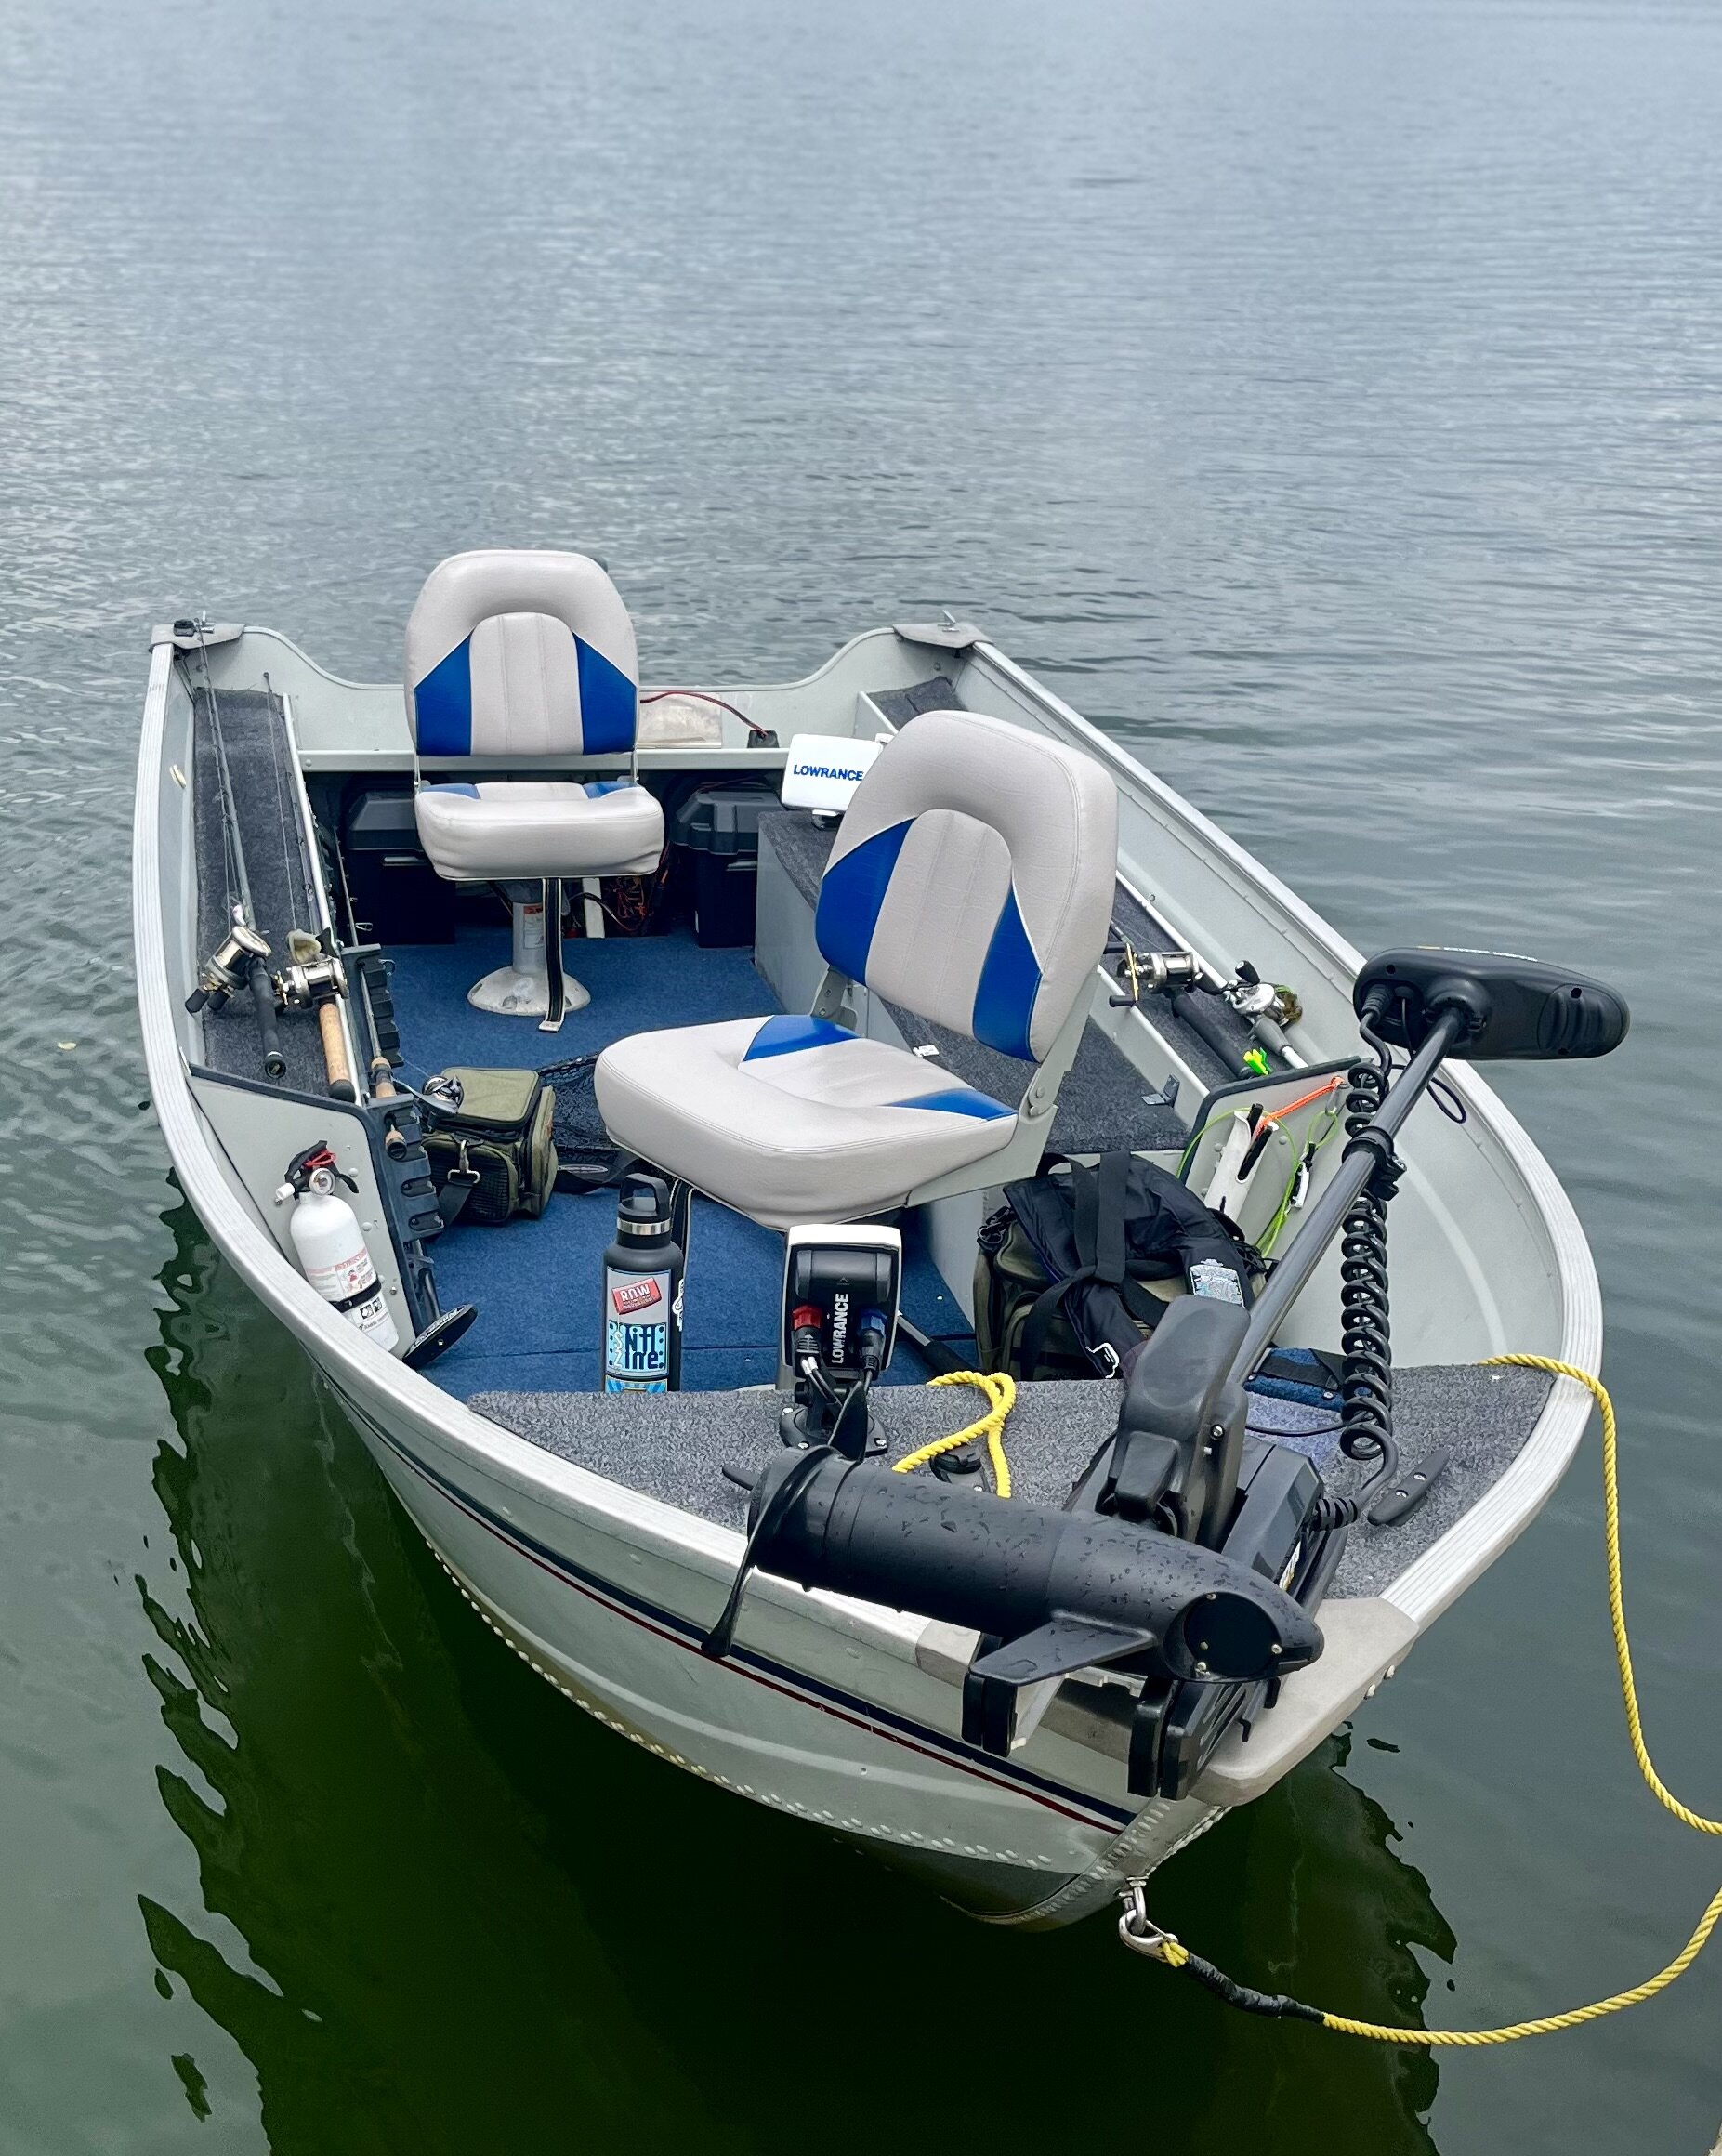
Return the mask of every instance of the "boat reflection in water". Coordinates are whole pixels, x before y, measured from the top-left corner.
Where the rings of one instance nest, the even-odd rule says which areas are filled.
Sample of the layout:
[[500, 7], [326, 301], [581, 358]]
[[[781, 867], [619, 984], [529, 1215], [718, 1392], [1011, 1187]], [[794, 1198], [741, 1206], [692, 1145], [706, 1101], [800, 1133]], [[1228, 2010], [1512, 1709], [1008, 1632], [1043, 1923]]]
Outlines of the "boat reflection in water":
[[[1438, 2069], [1426, 2055], [1324, 2041], [1314, 2030], [1243, 2018], [1118, 1950], [1106, 1919], [1028, 1941], [976, 1925], [823, 1833], [672, 1774], [567, 1704], [470, 1616], [286, 1333], [262, 1312], [181, 1205], [155, 1363], [184, 1448], [163, 1445], [154, 1471], [193, 1615], [177, 1618], [177, 1581], [139, 1582], [162, 1649], [148, 1666], [185, 1768], [160, 1772], [163, 1800], [197, 1853], [204, 1908], [142, 1907], [153, 1952], [256, 2068], [263, 2125], [277, 2154], [678, 2147], [722, 2150], [965, 2146], [1043, 2150], [1072, 2145], [1426, 2151]], [[1383, 1809], [1345, 1779], [1343, 1736], [1179, 1857], [1156, 1885], [1155, 1913], [1238, 1975], [1383, 2019], [1415, 2018], [1428, 1983], [1412, 1950], [1451, 1959], [1454, 1941]], [[194, 2108], [223, 2108], [188, 2059], [178, 2063]], [[248, 1969], [211, 1937], [230, 1922], [249, 1952]]]

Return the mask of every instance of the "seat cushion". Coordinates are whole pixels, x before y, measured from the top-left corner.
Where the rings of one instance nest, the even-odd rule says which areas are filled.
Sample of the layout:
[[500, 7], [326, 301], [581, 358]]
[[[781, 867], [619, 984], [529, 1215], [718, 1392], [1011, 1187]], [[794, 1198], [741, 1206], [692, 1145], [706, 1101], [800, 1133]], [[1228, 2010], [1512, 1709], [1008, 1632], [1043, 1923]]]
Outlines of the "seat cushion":
[[419, 840], [438, 874], [454, 881], [651, 873], [658, 867], [665, 833], [661, 805], [646, 788], [623, 780], [581, 783], [502, 780], [427, 785], [414, 796]]
[[632, 1035], [605, 1049], [595, 1069], [596, 1098], [611, 1138], [740, 1212], [771, 1228], [857, 1218], [900, 1204], [916, 1187], [1003, 1150], [1016, 1130], [1016, 1111], [952, 1081], [935, 1063], [817, 1019], [775, 1016]]

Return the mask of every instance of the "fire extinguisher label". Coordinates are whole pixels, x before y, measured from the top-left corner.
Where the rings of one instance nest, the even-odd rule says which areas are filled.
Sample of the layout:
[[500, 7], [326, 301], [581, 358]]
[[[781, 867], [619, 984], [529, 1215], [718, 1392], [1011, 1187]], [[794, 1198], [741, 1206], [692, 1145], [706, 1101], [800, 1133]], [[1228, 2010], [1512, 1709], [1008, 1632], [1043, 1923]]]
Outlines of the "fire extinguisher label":
[[361, 1247], [354, 1255], [333, 1264], [307, 1267], [306, 1277], [319, 1294], [331, 1302], [341, 1303], [350, 1296], [375, 1287], [376, 1277], [367, 1252]]

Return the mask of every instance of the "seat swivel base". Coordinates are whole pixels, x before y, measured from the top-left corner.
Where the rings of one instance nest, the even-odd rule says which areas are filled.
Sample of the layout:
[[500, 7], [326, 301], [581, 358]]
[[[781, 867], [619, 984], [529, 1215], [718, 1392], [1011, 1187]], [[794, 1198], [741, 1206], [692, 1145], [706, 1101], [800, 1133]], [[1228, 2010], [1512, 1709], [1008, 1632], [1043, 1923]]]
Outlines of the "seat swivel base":
[[546, 939], [546, 924], [553, 910], [559, 929], [562, 895], [559, 883], [551, 882], [543, 900], [511, 900], [513, 943], [511, 963], [484, 976], [467, 991], [467, 1001], [473, 1007], [497, 1015], [538, 1019], [542, 1031], [558, 1031], [567, 1012], [584, 1008], [590, 1001], [590, 991], [562, 969], [559, 934], [553, 948]]
[[[546, 971], [526, 972], [510, 966], [498, 968], [480, 979], [467, 991], [467, 1001], [473, 1007], [497, 1015], [545, 1019], [550, 1011]], [[564, 1012], [582, 1009], [590, 1002], [590, 992], [574, 978], [564, 975]]]

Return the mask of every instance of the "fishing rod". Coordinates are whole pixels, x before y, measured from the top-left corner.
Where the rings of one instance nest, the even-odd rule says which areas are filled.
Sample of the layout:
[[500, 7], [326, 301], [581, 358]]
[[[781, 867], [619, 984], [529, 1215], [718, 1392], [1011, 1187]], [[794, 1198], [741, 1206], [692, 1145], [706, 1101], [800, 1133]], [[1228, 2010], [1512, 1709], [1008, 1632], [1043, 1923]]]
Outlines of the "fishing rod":
[[222, 816], [226, 881], [231, 925], [226, 937], [205, 963], [184, 1007], [193, 1016], [206, 1008], [217, 1013], [243, 988], [249, 988], [262, 1045], [264, 1071], [274, 1081], [285, 1077], [287, 1068], [277, 1031], [275, 985], [265, 963], [271, 950], [256, 925], [220, 709], [207, 656], [207, 615], [201, 611], [194, 624], [209, 706]]
[[[361, 940], [343, 850], [337, 838], [322, 835], [335, 863], [348, 946], [345, 955], [353, 962], [370, 1048], [367, 1071], [372, 1097], [384, 1100], [400, 1098], [400, 1089], [393, 1079], [394, 1062], [390, 1050], [399, 1046], [399, 1036], [393, 1025], [393, 1006], [388, 994], [388, 962], [383, 957], [380, 945]], [[380, 1015], [377, 1006], [379, 1000], [386, 1006]]]

